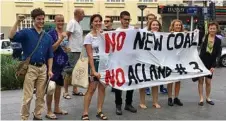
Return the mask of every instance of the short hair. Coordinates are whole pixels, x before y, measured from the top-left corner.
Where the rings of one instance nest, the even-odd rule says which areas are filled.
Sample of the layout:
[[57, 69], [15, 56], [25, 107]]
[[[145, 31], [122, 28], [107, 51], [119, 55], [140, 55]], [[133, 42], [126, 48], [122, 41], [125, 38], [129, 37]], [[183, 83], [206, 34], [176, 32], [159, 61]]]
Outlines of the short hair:
[[37, 9], [33, 9], [31, 12], [31, 16], [33, 20], [34, 19], [38, 16], [43, 15], [45, 16], [45, 12], [40, 8], [35, 8]]
[[159, 29], [158, 32], [161, 32], [162, 30], [162, 26], [160, 22], [156, 19], [151, 21], [148, 23], [148, 29], [150, 32], [151, 28], [151, 24], [156, 21], [159, 25]]
[[90, 19], [90, 27], [92, 30], [93, 26], [92, 28], [92, 23], [97, 16], [100, 20], [101, 22], [102, 20], [102, 16], [99, 14], [93, 14]]
[[155, 15], [151, 13], [147, 15], [145, 16], [147, 17], [145, 17], [147, 21], [149, 16], [154, 16], [154, 19], [157, 19], [157, 15], [156, 17]]
[[120, 18], [122, 18], [124, 16], [130, 16], [130, 13], [127, 11], [122, 11], [120, 14]]
[[58, 14], [54, 15], [54, 19], [55, 21], [57, 16], [65, 17], [61, 14]]
[[110, 20], [113, 24], [113, 20], [112, 17], [108, 16], [104, 16], [107, 18], [110, 18]]
[[217, 32], [220, 31], [219, 26], [219, 24], [215, 21], [211, 22], [208, 24], [208, 30], [209, 28], [209, 27], [215, 25], [217, 29]]
[[169, 28], [169, 32], [174, 31], [174, 25], [176, 22], [180, 22], [181, 24], [181, 28], [180, 32], [183, 32], [184, 31], [183, 22], [182, 21], [178, 19], [174, 19], [171, 23]]

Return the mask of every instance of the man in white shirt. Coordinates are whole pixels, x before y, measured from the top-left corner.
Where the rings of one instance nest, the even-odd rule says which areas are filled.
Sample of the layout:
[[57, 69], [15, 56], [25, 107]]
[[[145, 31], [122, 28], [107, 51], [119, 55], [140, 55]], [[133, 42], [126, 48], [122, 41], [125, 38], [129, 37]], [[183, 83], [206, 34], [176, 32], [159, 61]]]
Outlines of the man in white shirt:
[[[131, 14], [127, 11], [123, 11], [120, 13], [120, 17], [121, 25], [120, 27], [116, 29], [116, 31], [121, 30], [130, 29], [134, 29], [135, 27], [129, 25], [131, 20], [130, 15]], [[125, 110], [127, 110], [133, 113], [136, 113], [137, 112], [137, 108], [136, 110], [132, 105], [133, 91], [134, 90], [131, 90], [127, 91], [126, 95]], [[116, 114], [118, 115], [122, 115], [121, 104], [122, 106], [122, 92], [121, 90], [115, 89], [115, 98], [116, 110]]]
[[[69, 60], [70, 68], [65, 69], [66, 74], [65, 78], [64, 83], [65, 92], [63, 96], [65, 99], [69, 99], [71, 98], [68, 93], [68, 83], [71, 79], [72, 72], [75, 65], [80, 56], [82, 50], [83, 44], [83, 31], [81, 25], [78, 23], [83, 20], [84, 16], [85, 15], [83, 10], [81, 9], [75, 9], [74, 14], [74, 18], [68, 22], [67, 27], [66, 29], [69, 42], [68, 45], [69, 50], [68, 54]], [[78, 91], [77, 87], [74, 86], [72, 91], [73, 95], [84, 96], [84, 94], [83, 93]]]
[[148, 29], [148, 25], [150, 21], [158, 19], [156, 18], [158, 17], [151, 13], [147, 15], [146, 16], [146, 27], [143, 29], [147, 30]]

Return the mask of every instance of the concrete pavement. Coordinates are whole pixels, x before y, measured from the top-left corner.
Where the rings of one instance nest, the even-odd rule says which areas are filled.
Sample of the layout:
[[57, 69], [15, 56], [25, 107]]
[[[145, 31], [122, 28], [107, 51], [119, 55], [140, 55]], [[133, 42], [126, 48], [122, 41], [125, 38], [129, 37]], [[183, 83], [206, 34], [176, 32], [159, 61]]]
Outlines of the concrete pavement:
[[[203, 107], [198, 106], [199, 97], [198, 96], [197, 83], [192, 82], [191, 80], [187, 80], [182, 82], [180, 95], [179, 97], [184, 104], [185, 105], [181, 107], [177, 106], [169, 107], [167, 104], [167, 99], [168, 99], [167, 95], [159, 94], [159, 103], [162, 108], [160, 109], [156, 109], [152, 107], [152, 100], [151, 96], [146, 96], [146, 102], [148, 109], [143, 110], [138, 107], [139, 103], [139, 92], [137, 89], [134, 94], [133, 104], [138, 110], [137, 114], [133, 114], [127, 111], [123, 110], [123, 116], [118, 116], [115, 114], [114, 93], [113, 94], [108, 87], [106, 91], [106, 96], [103, 110], [110, 120], [207, 120], [205, 119], [212, 120], [225, 120], [226, 118], [226, 68], [217, 68], [212, 83], [212, 87], [211, 98], [215, 103], [214, 107], [205, 103]], [[1, 120], [20, 120], [20, 112], [22, 97], [22, 90], [15, 90], [11, 91], [1, 91]], [[83, 108], [83, 97], [75, 96], [70, 96], [73, 98], [69, 100], [62, 98], [61, 101], [61, 107], [69, 112], [69, 114], [64, 116], [57, 115], [59, 120], [80, 120], [82, 114]], [[89, 117], [93, 120], [97, 120], [96, 116], [97, 98], [96, 93], [93, 97], [92, 102], [90, 106]], [[34, 108], [34, 102], [35, 96], [34, 96], [31, 107], [31, 113]], [[46, 106], [43, 115], [43, 119], [47, 119], [45, 118], [46, 110]], [[125, 100], [125, 92], [123, 95], [123, 100]], [[31, 114], [30, 119], [34, 118]], [[80, 90], [85, 92], [84, 88]], [[72, 87], [69, 88], [71, 93]]]

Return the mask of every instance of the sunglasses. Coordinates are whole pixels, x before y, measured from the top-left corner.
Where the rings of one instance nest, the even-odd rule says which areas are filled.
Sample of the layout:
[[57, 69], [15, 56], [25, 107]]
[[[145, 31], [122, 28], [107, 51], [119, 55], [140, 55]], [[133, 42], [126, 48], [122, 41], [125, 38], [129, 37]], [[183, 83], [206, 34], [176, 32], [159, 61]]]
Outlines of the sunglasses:
[[109, 23], [111, 21], [107, 20], [104, 20], [104, 23]]

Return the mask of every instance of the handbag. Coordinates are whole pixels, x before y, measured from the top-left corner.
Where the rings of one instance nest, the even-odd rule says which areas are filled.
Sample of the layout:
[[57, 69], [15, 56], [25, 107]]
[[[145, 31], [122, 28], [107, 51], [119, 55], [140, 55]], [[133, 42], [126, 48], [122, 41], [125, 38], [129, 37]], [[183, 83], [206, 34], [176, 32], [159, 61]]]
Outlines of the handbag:
[[37, 49], [43, 36], [45, 32], [43, 31], [40, 37], [39, 38], [38, 42], [35, 48], [31, 54], [27, 57], [25, 61], [20, 62], [16, 69], [16, 74], [15, 75], [17, 79], [20, 78], [22, 78], [24, 81], [25, 77], [25, 76], [27, 72], [31, 57]]
[[83, 88], [88, 88], [89, 83], [88, 80], [88, 57], [85, 57], [84, 54], [85, 51], [82, 51], [82, 52], [79, 59], [78, 60], [73, 70], [72, 75], [72, 80], [71, 84], [74, 86], [77, 86]]

